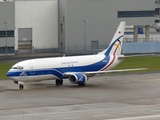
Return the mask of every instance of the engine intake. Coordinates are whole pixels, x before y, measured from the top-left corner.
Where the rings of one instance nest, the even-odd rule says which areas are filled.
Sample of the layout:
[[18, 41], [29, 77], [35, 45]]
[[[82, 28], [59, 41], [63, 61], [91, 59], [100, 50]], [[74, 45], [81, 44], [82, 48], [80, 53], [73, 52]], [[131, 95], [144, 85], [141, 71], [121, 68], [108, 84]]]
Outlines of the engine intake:
[[87, 80], [87, 76], [84, 74], [74, 74], [70, 76], [69, 79], [71, 83], [78, 84], [85, 83]]

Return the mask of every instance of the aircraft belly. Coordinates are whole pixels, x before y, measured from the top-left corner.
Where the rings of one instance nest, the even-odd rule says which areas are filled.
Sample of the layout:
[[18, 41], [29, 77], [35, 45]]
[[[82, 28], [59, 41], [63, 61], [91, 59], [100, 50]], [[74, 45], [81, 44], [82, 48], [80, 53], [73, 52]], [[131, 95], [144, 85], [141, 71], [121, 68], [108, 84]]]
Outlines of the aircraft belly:
[[18, 81], [26, 82], [37, 81], [47, 80], [51, 80], [58, 79], [58, 77], [54, 75], [38, 75], [34, 76], [22, 76], [14, 77], [11, 79]]

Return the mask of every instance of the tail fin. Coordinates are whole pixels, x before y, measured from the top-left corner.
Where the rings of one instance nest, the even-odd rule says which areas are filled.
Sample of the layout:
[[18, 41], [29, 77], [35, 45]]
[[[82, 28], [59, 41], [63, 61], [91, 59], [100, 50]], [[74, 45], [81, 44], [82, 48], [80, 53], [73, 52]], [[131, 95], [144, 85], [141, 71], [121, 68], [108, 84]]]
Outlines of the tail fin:
[[123, 22], [120, 22], [119, 26], [116, 31], [113, 38], [112, 39], [112, 40], [108, 48], [98, 54], [110, 55], [108, 54], [113, 55], [120, 55], [121, 54], [121, 50], [122, 46], [124, 33], [125, 27], [126, 22], [125, 21], [121, 21]]

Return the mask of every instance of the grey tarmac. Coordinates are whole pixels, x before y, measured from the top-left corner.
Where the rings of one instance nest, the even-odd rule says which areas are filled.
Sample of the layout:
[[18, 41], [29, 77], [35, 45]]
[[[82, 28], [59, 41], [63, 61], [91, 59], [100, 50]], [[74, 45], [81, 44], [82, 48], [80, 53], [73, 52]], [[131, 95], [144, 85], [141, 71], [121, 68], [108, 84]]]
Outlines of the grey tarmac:
[[148, 72], [146, 73], [119, 73], [100, 75], [95, 76], [89, 79], [85, 87], [79, 87], [78, 85], [70, 84], [68, 79], [64, 80], [64, 84], [61, 86], [56, 86], [53, 80], [49, 81], [35, 82], [26, 83], [23, 90], [18, 90], [19, 86], [13, 83], [13, 81], [8, 79], [0, 80], [0, 120], [160, 120], [160, 72]]

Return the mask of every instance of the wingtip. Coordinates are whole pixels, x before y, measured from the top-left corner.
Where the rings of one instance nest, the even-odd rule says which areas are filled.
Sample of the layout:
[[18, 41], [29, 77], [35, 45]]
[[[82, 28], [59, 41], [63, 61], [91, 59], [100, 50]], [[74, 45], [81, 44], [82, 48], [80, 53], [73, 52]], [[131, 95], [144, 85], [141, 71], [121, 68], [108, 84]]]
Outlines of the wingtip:
[[148, 68], [144, 68], [141, 70], [148, 70]]

